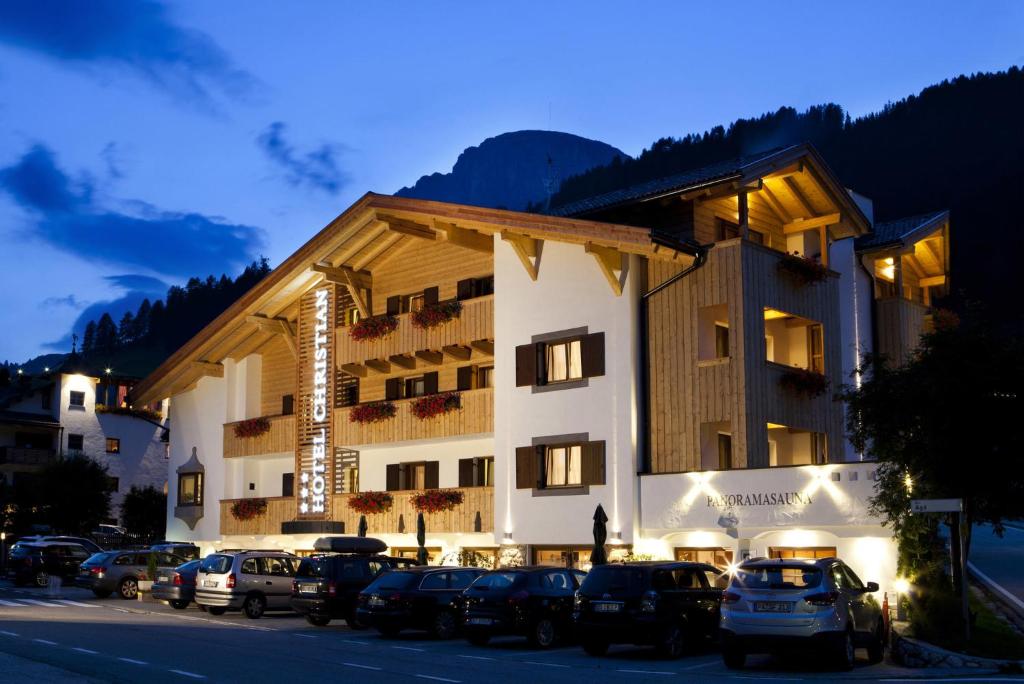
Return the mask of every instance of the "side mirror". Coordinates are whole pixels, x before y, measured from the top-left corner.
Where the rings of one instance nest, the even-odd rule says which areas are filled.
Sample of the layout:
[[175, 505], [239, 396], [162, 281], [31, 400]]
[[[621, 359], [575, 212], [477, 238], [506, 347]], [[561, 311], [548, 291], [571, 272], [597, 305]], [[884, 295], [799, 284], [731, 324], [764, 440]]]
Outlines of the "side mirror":
[[867, 582], [865, 589], [866, 592], [876, 592], [879, 590], [879, 586], [877, 582]]

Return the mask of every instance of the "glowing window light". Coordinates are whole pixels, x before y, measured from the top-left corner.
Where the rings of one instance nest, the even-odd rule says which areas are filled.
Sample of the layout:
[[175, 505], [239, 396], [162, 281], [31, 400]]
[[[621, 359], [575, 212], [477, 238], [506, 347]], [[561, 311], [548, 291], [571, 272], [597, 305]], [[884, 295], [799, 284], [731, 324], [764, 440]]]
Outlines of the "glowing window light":
[[900, 594], [905, 594], [909, 592], [910, 588], [910, 583], [908, 579], [900, 577], [895, 579], [893, 583], [893, 587], [896, 592]]

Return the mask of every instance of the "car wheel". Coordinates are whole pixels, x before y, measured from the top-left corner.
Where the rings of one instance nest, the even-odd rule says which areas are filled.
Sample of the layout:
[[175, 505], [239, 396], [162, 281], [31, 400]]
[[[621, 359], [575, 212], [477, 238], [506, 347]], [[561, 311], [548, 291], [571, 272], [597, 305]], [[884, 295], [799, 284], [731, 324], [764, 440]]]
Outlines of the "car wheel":
[[852, 630], [848, 630], [841, 635], [836, 647], [835, 662], [837, 669], [845, 671], [852, 669], [855, 663], [855, 645]]
[[383, 636], [387, 638], [392, 638], [397, 637], [402, 628], [391, 625], [387, 626], [378, 626], [377, 631]]
[[321, 627], [327, 626], [330, 622], [331, 618], [327, 616], [316, 615], [312, 614], [308, 614], [306, 617], [308, 623], [314, 626]]
[[432, 626], [431, 633], [436, 639], [443, 640], [447, 640], [453, 638], [456, 634], [458, 627], [456, 616], [451, 612], [447, 610], [441, 610], [435, 617]]
[[489, 634], [483, 633], [472, 633], [467, 635], [467, 641], [472, 645], [482, 647], [487, 645], [491, 638]]
[[38, 587], [42, 588], [46, 588], [49, 583], [49, 575], [42, 570], [34, 575], [33, 579], [33, 583]]
[[581, 643], [584, 650], [588, 655], [598, 657], [606, 655], [609, 648], [609, 642], [596, 639], [586, 639]]
[[93, 589], [92, 591], [94, 595], [98, 598], [103, 599], [109, 597], [112, 592], [108, 590]]
[[741, 669], [745, 666], [746, 655], [743, 650], [735, 646], [725, 645], [722, 649], [723, 664], [729, 669]]
[[249, 595], [246, 599], [243, 605], [243, 613], [250, 619], [259, 619], [264, 614], [266, 607], [266, 601], [261, 595]]
[[876, 664], [884, 660], [885, 642], [885, 630], [883, 621], [879, 620], [873, 637], [867, 648], [869, 663]]
[[220, 616], [226, 613], [226, 607], [218, 607], [210, 606], [205, 609], [210, 614], [216, 616]]
[[138, 594], [138, 580], [132, 577], [127, 577], [122, 579], [118, 586], [118, 592], [121, 598], [127, 600], [132, 600], [137, 598]]
[[552, 647], [556, 641], [557, 633], [554, 623], [549, 618], [541, 618], [535, 622], [529, 636], [529, 641], [532, 646], [544, 649]]
[[168, 602], [172, 608], [179, 610], [183, 610], [187, 608], [190, 602], [186, 600], [172, 600]]
[[685, 635], [682, 627], [678, 625], [670, 625], [666, 630], [660, 643], [657, 644], [657, 651], [661, 657], [669, 659], [678, 659], [684, 654], [685, 646]]

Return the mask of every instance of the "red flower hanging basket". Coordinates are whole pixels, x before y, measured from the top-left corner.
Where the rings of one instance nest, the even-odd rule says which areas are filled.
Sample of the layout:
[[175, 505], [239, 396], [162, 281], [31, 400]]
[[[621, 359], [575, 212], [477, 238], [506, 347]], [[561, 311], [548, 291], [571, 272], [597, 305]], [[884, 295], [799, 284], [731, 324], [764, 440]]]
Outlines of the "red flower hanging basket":
[[261, 417], [240, 421], [234, 425], [233, 431], [236, 438], [250, 438], [259, 436], [270, 431], [271, 425], [269, 419]]
[[244, 521], [253, 519], [266, 513], [267, 507], [267, 501], [262, 498], [254, 498], [250, 499], [243, 499], [235, 502], [231, 508], [231, 514], [237, 520]]
[[459, 393], [455, 392], [446, 392], [432, 395], [418, 399], [411, 404], [411, 411], [419, 420], [425, 420], [442, 414], [461, 409], [461, 399]]
[[780, 378], [779, 383], [784, 389], [799, 396], [816, 397], [826, 392], [829, 385], [829, 380], [825, 375], [808, 369], [793, 368], [787, 370]]
[[428, 490], [420, 494], [414, 495], [410, 498], [410, 502], [417, 511], [425, 513], [435, 513], [452, 510], [457, 506], [463, 503], [464, 499], [464, 494], [461, 490], [441, 489]]
[[352, 408], [349, 415], [350, 422], [361, 423], [365, 424], [384, 421], [396, 415], [397, 409], [394, 403], [385, 401], [383, 402], [376, 402], [358, 405]]
[[387, 492], [373, 491], [355, 494], [348, 501], [348, 506], [360, 514], [368, 514], [383, 513], [391, 510], [393, 503], [393, 496]]
[[398, 327], [399, 321], [397, 317], [393, 315], [382, 315], [363, 319], [360, 320], [350, 327], [349, 334], [352, 339], [358, 341], [366, 341], [385, 337], [391, 333]]
[[803, 285], [811, 284], [825, 280], [828, 274], [828, 269], [816, 260], [804, 257], [796, 253], [783, 255], [778, 264], [778, 270]]
[[423, 329], [436, 327], [456, 318], [461, 314], [462, 308], [461, 302], [455, 301], [427, 305], [412, 314], [411, 319], [413, 326]]

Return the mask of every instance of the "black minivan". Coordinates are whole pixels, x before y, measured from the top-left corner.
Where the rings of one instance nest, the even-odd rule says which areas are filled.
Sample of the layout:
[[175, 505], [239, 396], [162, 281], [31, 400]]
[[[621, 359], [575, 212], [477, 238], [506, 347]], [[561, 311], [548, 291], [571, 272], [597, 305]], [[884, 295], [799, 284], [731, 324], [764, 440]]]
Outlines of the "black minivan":
[[604, 655], [612, 642], [655, 646], [661, 656], [672, 658], [681, 657], [688, 644], [717, 637], [722, 593], [728, 578], [718, 568], [702, 563], [652, 561], [595, 566], [588, 574], [576, 597], [575, 621], [578, 635], [585, 651], [591, 655]]

